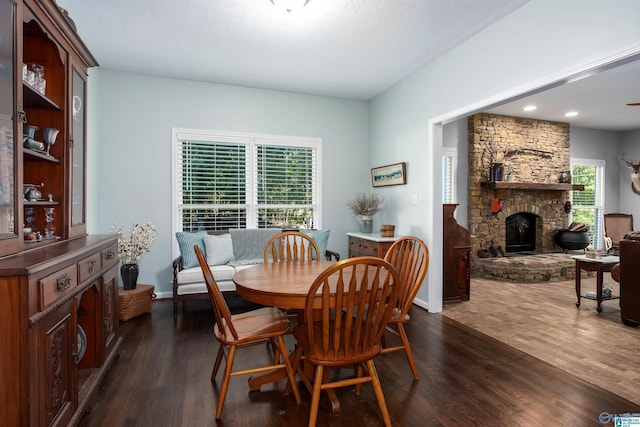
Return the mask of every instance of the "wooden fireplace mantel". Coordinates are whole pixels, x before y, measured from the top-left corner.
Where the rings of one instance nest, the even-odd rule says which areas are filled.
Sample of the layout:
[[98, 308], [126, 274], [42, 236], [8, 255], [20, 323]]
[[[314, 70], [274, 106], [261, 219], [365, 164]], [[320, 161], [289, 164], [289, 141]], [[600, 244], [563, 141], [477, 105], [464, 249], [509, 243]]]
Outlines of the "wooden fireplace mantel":
[[558, 191], [583, 191], [585, 186], [581, 184], [559, 183], [545, 183], [523, 182], [493, 181], [485, 181], [481, 182], [481, 186], [486, 188], [495, 190], [500, 189], [523, 190], [535, 190]]

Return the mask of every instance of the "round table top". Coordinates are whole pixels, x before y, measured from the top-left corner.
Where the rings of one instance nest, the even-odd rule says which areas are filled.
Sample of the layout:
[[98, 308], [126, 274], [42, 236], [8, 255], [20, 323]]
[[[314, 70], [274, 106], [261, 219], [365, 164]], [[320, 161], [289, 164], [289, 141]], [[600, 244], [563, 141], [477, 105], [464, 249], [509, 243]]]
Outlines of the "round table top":
[[242, 297], [250, 301], [267, 306], [285, 307], [293, 309], [304, 309], [308, 292], [315, 279], [327, 268], [335, 263], [335, 261], [318, 260], [314, 261], [302, 261], [261, 264], [238, 271], [232, 278], [236, 286], [236, 292]]

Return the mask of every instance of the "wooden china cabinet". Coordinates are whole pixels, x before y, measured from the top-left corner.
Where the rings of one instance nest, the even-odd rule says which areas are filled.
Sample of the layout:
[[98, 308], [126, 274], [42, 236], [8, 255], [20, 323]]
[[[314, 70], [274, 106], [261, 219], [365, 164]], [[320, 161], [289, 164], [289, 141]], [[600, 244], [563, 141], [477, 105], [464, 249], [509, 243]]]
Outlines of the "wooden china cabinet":
[[86, 235], [85, 174], [87, 69], [98, 64], [76, 33], [74, 23], [53, 0], [0, 0], [0, 424], [8, 426], [56, 426], [77, 425], [91, 403], [91, 399], [116, 356], [121, 340], [118, 334], [117, 239], [114, 235]]

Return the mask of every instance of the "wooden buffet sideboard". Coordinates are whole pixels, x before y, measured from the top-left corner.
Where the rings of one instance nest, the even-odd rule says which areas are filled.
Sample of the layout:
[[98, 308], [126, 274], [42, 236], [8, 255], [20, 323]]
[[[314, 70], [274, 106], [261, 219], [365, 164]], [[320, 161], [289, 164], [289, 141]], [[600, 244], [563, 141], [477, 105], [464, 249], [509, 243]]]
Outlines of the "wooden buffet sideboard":
[[0, 259], [0, 418], [4, 426], [62, 426], [78, 424], [92, 397], [117, 354], [121, 339], [118, 334], [118, 274], [117, 237], [110, 235], [97, 235], [68, 240]]
[[99, 65], [78, 35], [73, 20], [52, 0], [0, 0], [0, 415], [0, 425], [28, 427], [77, 425], [117, 353], [121, 340], [118, 334], [117, 236], [86, 236], [86, 146], [87, 88], [88, 68]]

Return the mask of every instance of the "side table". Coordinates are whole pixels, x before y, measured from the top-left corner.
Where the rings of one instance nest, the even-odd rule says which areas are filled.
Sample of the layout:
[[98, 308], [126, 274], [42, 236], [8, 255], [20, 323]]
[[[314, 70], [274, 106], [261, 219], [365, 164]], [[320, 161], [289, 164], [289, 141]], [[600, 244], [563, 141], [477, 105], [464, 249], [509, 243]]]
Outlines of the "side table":
[[125, 290], [122, 288], [118, 288], [119, 304], [119, 320], [126, 321], [143, 314], [151, 312], [151, 305], [152, 299], [156, 297], [153, 285], [138, 284], [135, 289]]
[[[581, 297], [598, 301], [597, 302], [597, 311], [599, 314], [602, 310], [601, 303], [604, 300], [619, 299], [619, 296], [608, 296], [603, 298], [602, 294], [603, 276], [603, 272], [610, 272], [613, 266], [619, 262], [619, 256], [606, 256], [598, 258], [589, 258], [584, 255], [579, 255], [570, 257], [576, 261], [575, 282], [576, 293], [577, 299], [576, 306], [579, 307], [581, 303]], [[581, 296], [581, 270], [596, 272], [596, 290], [595, 297], [589, 295]]]

